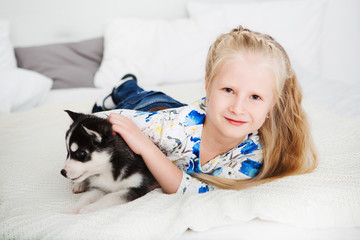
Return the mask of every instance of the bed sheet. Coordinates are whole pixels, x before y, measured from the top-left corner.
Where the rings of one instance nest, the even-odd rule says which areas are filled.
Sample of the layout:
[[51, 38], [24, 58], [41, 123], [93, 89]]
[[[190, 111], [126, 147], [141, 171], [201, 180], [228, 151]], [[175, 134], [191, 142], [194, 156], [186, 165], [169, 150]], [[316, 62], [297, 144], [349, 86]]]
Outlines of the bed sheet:
[[[11, 239], [186, 239], [283, 239], [332, 239], [360, 239], [360, 148], [360, 112], [358, 107], [359, 97], [357, 85], [351, 88], [335, 81], [324, 84], [309, 78], [307, 82], [303, 82], [305, 97], [304, 105], [311, 119], [315, 141], [319, 149], [321, 158], [319, 167], [314, 173], [290, 177], [254, 188], [239, 192], [235, 191], [221, 191], [192, 197], [168, 195], [156, 190], [140, 199], [128, 204], [81, 216], [66, 215], [59, 212], [74, 201], [80, 196], [72, 194], [70, 183], [59, 174], [66, 155], [64, 136], [70, 121], [62, 110], [69, 109], [76, 111], [89, 112], [94, 101], [109, 90], [89, 89], [80, 89], [68, 91], [53, 91], [41, 107], [29, 111], [0, 116], [0, 166], [0, 238]], [[190, 102], [203, 96], [202, 83], [185, 85], [162, 86], [157, 88], [184, 102]]]
[[[245, 239], [249, 236], [239, 236], [238, 229], [247, 226], [241, 224], [247, 223], [254, 227], [258, 225], [259, 229], [266, 227], [272, 233], [271, 226], [262, 221], [272, 221], [278, 226], [274, 229], [286, 229], [295, 233], [294, 226], [300, 231], [319, 234], [319, 229], [326, 237], [326, 229], [336, 234], [326, 239], [335, 239], [340, 234], [351, 235], [352, 239], [359, 235], [360, 225], [360, 151], [358, 147], [360, 140], [360, 121], [334, 115], [320, 107], [311, 104], [306, 106], [313, 122], [315, 141], [319, 148], [321, 158], [319, 167], [314, 173], [286, 178], [243, 191], [222, 190], [194, 196], [186, 196], [168, 195], [156, 190], [133, 202], [85, 215], [73, 215], [61, 214], [61, 210], [74, 203], [79, 196], [71, 193], [71, 183], [59, 174], [66, 156], [64, 134], [70, 121], [60, 106], [46, 106], [26, 112], [0, 116], [0, 141], [2, 148], [0, 155], [1, 164], [0, 175], [0, 236], [6, 239], [172, 239], [180, 238], [201, 239], [203, 234], [213, 231], [215, 236], [223, 235], [232, 238]], [[71, 104], [73, 111], [83, 111], [91, 107], [91, 103]], [[258, 224], [249, 222], [257, 218], [262, 220]]]
[[255, 219], [247, 222], [236, 221], [227, 225], [213, 228], [201, 232], [197, 231], [188, 230], [177, 239], [180, 240], [197, 240], [201, 239], [212, 240], [236, 240], [264, 240], [262, 239], [271, 240], [285, 240], [289, 239], [294, 240], [358, 240], [360, 237], [360, 228], [340, 227], [316, 229], [293, 226], [288, 224], [258, 219]]

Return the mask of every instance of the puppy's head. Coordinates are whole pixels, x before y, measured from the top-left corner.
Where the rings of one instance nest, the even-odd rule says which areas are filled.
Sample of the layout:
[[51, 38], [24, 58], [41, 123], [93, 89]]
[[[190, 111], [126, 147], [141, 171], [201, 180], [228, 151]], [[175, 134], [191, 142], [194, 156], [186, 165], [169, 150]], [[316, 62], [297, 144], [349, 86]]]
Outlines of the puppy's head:
[[80, 182], [93, 175], [99, 174], [111, 167], [110, 162], [111, 156], [112, 140], [113, 138], [111, 125], [107, 120], [95, 116], [78, 113], [66, 110], [69, 116], [72, 118], [73, 122], [66, 134], [67, 159], [66, 159], [64, 167], [60, 172], [63, 176], [76, 182]]

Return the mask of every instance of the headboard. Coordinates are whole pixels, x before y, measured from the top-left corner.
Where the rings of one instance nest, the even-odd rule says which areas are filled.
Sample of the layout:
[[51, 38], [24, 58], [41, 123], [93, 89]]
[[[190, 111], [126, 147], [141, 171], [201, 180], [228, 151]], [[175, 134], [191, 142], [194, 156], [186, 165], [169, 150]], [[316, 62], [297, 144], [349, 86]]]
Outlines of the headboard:
[[[188, 16], [186, 9], [187, 0], [68, 0], [26, 0], [0, 0], [0, 19], [10, 20], [11, 39], [14, 46], [31, 46], [59, 42], [68, 42], [82, 40], [102, 35], [104, 25], [108, 19], [116, 17], [136, 17], [157, 19], [176, 19]], [[323, 53], [322, 64], [324, 77], [340, 79], [350, 82], [360, 82], [360, 0], [328, 0], [324, 23], [323, 34], [324, 39], [322, 49]], [[234, 0], [231, 2], [248, 1], [250, 0]], [[225, 2], [220, 0], [212, 0], [212, 2]], [[260, 1], [275, 1], [273, 0], [256, 0]]]

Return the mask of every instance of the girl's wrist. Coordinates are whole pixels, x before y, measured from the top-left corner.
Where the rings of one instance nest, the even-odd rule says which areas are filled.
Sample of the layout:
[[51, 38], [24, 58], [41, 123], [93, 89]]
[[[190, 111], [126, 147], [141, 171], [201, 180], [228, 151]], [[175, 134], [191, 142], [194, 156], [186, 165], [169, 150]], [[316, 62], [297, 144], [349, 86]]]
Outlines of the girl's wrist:
[[159, 150], [155, 144], [148, 138], [146, 137], [143, 142], [140, 148], [140, 149], [139, 156], [140, 154], [143, 158], [147, 155], [154, 152], [155, 150], [155, 153], [158, 149]]
[[177, 191], [182, 179], [182, 173], [180, 169], [175, 166], [157, 146], [149, 139], [145, 140], [139, 148], [139, 154], [143, 159], [152, 174], [166, 193], [174, 193]]

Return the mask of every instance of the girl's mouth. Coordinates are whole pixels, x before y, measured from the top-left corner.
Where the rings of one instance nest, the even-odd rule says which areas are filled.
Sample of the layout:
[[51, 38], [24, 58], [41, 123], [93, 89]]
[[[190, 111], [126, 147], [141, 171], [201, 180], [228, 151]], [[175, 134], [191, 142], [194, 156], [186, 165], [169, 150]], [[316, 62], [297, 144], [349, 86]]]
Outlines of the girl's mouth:
[[240, 121], [228, 118], [225, 117], [226, 120], [231, 124], [236, 126], [240, 126], [246, 123], [247, 122], [241, 121]]

